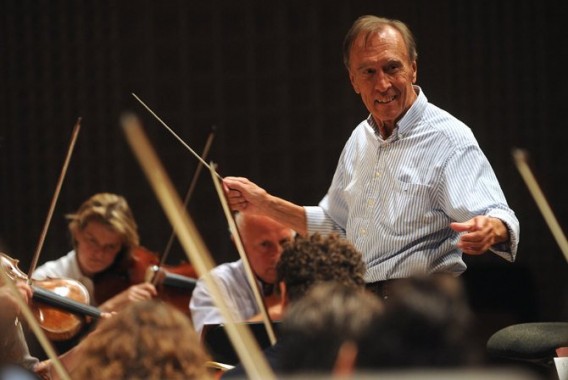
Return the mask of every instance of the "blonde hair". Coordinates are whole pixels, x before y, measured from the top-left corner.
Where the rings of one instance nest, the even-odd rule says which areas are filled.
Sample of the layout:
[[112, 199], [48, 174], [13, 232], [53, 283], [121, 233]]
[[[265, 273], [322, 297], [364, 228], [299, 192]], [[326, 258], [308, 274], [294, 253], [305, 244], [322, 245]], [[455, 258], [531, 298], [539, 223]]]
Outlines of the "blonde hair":
[[189, 319], [182, 313], [168, 304], [159, 301], [151, 300], [132, 303], [119, 313], [101, 322], [94, 332], [83, 341], [78, 362], [82, 364], [72, 371], [71, 376], [78, 379], [196, 379], [209, 378], [206, 363], [209, 357], [199, 340]]
[[[119, 234], [122, 238], [123, 242], [123, 246], [129, 250], [139, 245], [139, 237], [137, 229], [137, 225], [134, 219], [133, 214], [125, 198], [116, 194], [108, 193], [99, 193], [94, 195], [82, 204], [76, 213], [66, 215], [66, 219], [70, 220], [69, 227], [72, 237], [79, 231], [83, 230], [89, 222], [95, 221], [103, 224]], [[77, 245], [73, 237], [73, 245]]]

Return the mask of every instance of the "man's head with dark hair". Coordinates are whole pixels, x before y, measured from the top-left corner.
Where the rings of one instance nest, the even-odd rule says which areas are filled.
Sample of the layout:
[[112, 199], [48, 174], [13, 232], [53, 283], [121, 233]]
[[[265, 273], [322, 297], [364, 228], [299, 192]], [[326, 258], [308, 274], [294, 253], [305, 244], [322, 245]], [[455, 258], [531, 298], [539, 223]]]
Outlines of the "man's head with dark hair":
[[[374, 315], [382, 310], [382, 304], [378, 298], [366, 291], [364, 277], [365, 267], [360, 253], [351, 243], [335, 234], [327, 236], [314, 234], [307, 237], [296, 235], [294, 239], [282, 243], [283, 250], [276, 268], [277, 278], [282, 294], [280, 316], [275, 317], [274, 309], [271, 309], [271, 316], [282, 321], [278, 342], [270, 348], [270, 356], [278, 370], [290, 373], [309, 370], [311, 372], [329, 372], [337, 358], [340, 347], [347, 342], [356, 346], [368, 322], [374, 319]], [[243, 374], [242, 367], [238, 365], [237, 369], [229, 372], [230, 377]]]
[[314, 234], [308, 237], [297, 236], [294, 240], [284, 245], [284, 249], [277, 267], [277, 281], [285, 284], [288, 302], [293, 302], [301, 298], [316, 283], [333, 281], [348, 287], [363, 288], [365, 283], [364, 278], [365, 266], [363, 262], [361, 253], [349, 242], [334, 234], [325, 237], [319, 234]]
[[332, 281], [314, 284], [304, 296], [292, 304], [285, 315], [281, 328], [281, 334], [284, 342], [281, 352], [281, 369], [283, 373], [317, 373], [326, 374], [331, 372], [336, 365], [342, 347], [347, 344], [357, 347], [361, 339], [368, 334], [374, 320], [380, 316], [383, 310], [383, 305], [379, 298], [362, 288]]
[[397, 280], [392, 285], [388, 300], [385, 304], [385, 312], [379, 317], [361, 343], [356, 366], [363, 370], [391, 369], [425, 367], [454, 367], [480, 364], [481, 359], [479, 347], [475, 347], [472, 337], [473, 318], [461, 279], [450, 275], [438, 274], [439, 275], [420, 276]]

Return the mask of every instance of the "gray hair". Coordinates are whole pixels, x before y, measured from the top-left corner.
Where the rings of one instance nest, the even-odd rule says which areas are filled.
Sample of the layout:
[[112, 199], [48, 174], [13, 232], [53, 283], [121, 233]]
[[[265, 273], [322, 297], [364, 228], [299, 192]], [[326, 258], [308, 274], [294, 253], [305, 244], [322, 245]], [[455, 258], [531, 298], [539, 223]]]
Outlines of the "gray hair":
[[408, 56], [411, 62], [416, 60], [418, 56], [415, 39], [412, 33], [406, 24], [398, 20], [379, 17], [371, 15], [365, 15], [360, 17], [355, 21], [345, 37], [343, 44], [343, 58], [345, 66], [349, 71], [350, 58], [350, 54], [353, 43], [360, 34], [364, 33], [367, 40], [372, 33], [380, 31], [389, 26], [397, 30], [401, 35], [407, 48]]

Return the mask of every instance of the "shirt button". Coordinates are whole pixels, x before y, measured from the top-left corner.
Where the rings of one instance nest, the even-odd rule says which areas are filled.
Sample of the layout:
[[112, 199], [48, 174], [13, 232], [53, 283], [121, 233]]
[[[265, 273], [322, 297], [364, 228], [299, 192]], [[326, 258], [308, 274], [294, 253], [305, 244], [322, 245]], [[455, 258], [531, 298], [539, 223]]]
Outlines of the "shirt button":
[[367, 202], [368, 206], [371, 207], [375, 205], [375, 200], [373, 199], [369, 199]]
[[365, 236], [367, 234], [367, 230], [365, 228], [361, 228], [360, 231], [360, 235]]
[[375, 178], [379, 178], [381, 175], [381, 173], [379, 172], [375, 172]]

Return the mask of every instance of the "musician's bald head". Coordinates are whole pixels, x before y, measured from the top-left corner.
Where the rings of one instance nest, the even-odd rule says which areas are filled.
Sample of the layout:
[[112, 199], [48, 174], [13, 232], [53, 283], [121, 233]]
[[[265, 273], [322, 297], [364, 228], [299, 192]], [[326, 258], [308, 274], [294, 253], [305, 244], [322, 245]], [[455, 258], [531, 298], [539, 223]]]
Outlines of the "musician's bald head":
[[265, 283], [274, 284], [276, 281], [276, 265], [283, 250], [282, 245], [286, 242], [291, 240], [295, 234], [293, 230], [273, 219], [262, 215], [242, 213], [236, 213], [235, 219], [244, 248], [254, 273]]

